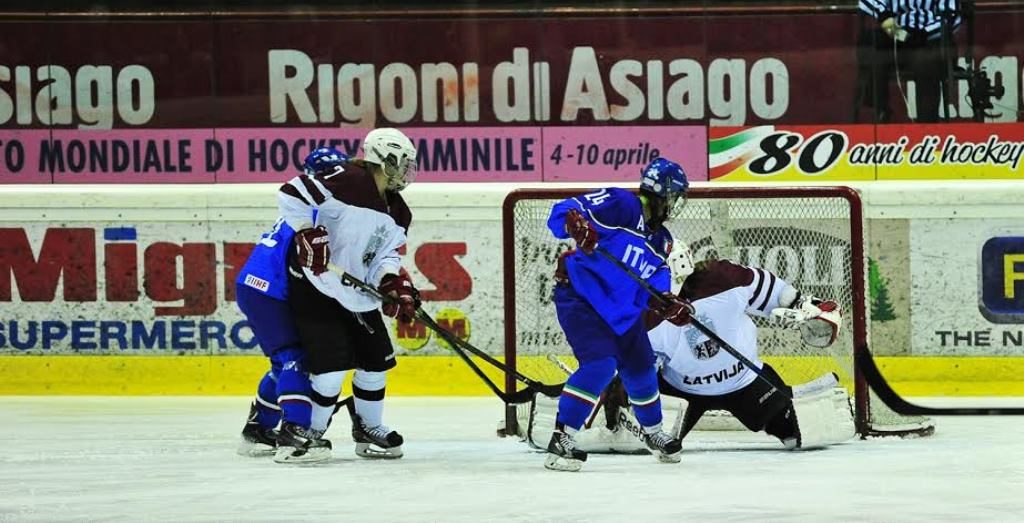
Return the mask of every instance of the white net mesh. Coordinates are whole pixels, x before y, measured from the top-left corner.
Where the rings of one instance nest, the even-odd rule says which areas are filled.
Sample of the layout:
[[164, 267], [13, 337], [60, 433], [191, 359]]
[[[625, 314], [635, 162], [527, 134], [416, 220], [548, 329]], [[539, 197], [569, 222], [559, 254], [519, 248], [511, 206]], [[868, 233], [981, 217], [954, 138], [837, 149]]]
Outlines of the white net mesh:
[[[854, 370], [854, 332], [866, 332], [867, 316], [864, 303], [854, 304], [854, 280], [866, 281], [862, 263], [853, 263], [853, 241], [863, 247], [863, 238], [851, 238], [851, 203], [840, 190], [816, 189], [814, 195], [802, 196], [798, 190], [761, 189], [752, 194], [711, 188], [691, 191], [688, 201], [667, 225], [675, 237], [690, 244], [695, 261], [719, 257], [770, 270], [805, 293], [837, 301], [844, 312], [844, 323], [837, 343], [823, 350], [802, 344], [798, 331], [777, 329], [759, 319], [759, 348], [764, 360], [770, 363], [789, 384], [801, 384], [833, 371], [853, 397], [856, 388]], [[514, 271], [514, 324], [506, 327], [515, 329], [515, 354], [518, 368], [525, 374], [551, 384], [565, 380], [566, 372], [552, 361], [551, 354], [576, 366], [557, 321], [552, 300], [553, 281], [552, 275], [558, 253], [571, 247], [571, 243], [553, 239], [545, 224], [553, 203], [569, 195], [554, 195], [549, 192], [528, 196], [515, 202], [512, 208], [514, 239], [506, 238], [506, 248], [513, 248], [514, 268], [506, 266], [505, 271]], [[879, 404], [857, 412], [865, 426], [883, 430], [882, 425], [915, 423], [888, 411]], [[863, 322], [855, 331], [854, 322]]]

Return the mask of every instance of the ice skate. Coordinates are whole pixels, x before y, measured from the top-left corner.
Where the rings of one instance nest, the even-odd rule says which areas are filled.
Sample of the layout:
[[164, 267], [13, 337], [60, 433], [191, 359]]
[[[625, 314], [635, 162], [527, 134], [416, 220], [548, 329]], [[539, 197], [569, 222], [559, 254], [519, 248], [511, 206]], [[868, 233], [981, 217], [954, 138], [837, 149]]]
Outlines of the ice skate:
[[323, 438], [323, 432], [305, 428], [293, 423], [286, 422], [282, 425], [277, 438], [277, 450], [274, 457], [274, 461], [280, 463], [314, 463], [328, 460], [332, 454], [331, 442]]
[[371, 428], [366, 426], [358, 414], [352, 413], [352, 437], [356, 444], [355, 451], [357, 456], [370, 459], [397, 459], [403, 456], [402, 446], [404, 439], [400, 434], [384, 425], [380, 425]]
[[241, 440], [238, 446], [237, 451], [238, 455], [256, 457], [273, 455], [276, 450], [276, 446], [277, 432], [273, 429], [264, 428], [256, 420], [257, 412], [255, 403], [253, 403], [246, 423], [241, 433]]
[[660, 429], [652, 433], [645, 433], [644, 438], [648, 447], [659, 461], [665, 463], [677, 463], [681, 461], [681, 452], [682, 450], [681, 441], [668, 433]]
[[550, 470], [575, 472], [580, 470], [583, 464], [587, 459], [587, 453], [578, 449], [574, 437], [566, 432], [560, 427], [556, 427], [547, 448], [548, 454], [544, 464], [545, 468]]

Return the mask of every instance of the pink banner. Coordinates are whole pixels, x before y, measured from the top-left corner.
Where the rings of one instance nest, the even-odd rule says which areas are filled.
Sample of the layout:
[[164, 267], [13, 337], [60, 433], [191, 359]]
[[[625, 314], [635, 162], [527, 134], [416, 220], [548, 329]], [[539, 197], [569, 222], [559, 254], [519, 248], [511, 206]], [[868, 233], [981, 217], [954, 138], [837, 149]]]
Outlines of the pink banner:
[[552, 182], [571, 181], [626, 181], [638, 179], [640, 170], [653, 159], [659, 156], [668, 158], [680, 164], [691, 180], [707, 181], [707, 145], [705, 128], [694, 126], [636, 126], [632, 127], [556, 127], [543, 129], [545, 167], [543, 180]]
[[[207, 183], [282, 182], [299, 173], [304, 156], [317, 147], [332, 146], [351, 156], [357, 156], [366, 128], [285, 128], [86, 130], [0, 130], [0, 183]], [[699, 126], [638, 127], [482, 127], [404, 128], [419, 151], [419, 182], [527, 182], [560, 181], [605, 182], [637, 179], [640, 168], [656, 156], [665, 156], [681, 163], [691, 180], [707, 180], [706, 155], [706, 130]]]

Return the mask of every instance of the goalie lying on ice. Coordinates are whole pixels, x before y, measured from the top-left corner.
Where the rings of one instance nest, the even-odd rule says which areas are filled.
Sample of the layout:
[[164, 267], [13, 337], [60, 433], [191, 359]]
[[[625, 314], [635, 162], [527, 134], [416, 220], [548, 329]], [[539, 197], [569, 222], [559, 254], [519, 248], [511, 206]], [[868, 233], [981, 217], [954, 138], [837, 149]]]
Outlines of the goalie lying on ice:
[[[856, 435], [848, 395], [831, 372], [803, 385], [782, 387], [795, 398], [791, 401], [690, 324], [679, 326], [664, 322], [651, 327], [648, 334], [659, 361], [659, 382], [665, 410], [676, 410], [675, 437], [685, 438], [707, 412], [726, 411], [733, 416], [708, 416], [719, 424], [737, 422], [750, 431], [763, 431], [779, 439], [787, 449], [818, 448], [848, 440]], [[726, 261], [705, 261], [694, 266], [687, 245], [677, 245], [668, 259], [673, 275], [673, 292], [690, 301], [695, 309], [693, 316], [754, 363], [777, 384], [784, 384], [776, 371], [758, 358], [757, 328], [750, 316], [765, 318], [777, 328], [798, 330], [804, 344], [821, 349], [834, 344], [841, 324], [841, 314], [837, 303], [804, 295], [776, 275], [761, 268], [749, 268]], [[638, 426], [624, 397], [613, 382], [590, 418], [587, 428], [576, 437], [581, 449], [591, 452], [644, 452], [644, 446], [634, 435]], [[541, 396], [519, 408], [520, 436], [543, 449], [553, 428], [557, 401]]]

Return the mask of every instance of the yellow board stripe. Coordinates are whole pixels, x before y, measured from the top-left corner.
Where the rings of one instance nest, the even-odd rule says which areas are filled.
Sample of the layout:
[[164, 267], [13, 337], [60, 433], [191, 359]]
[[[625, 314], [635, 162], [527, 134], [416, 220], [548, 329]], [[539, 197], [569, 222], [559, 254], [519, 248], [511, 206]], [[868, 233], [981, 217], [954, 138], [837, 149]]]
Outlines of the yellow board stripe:
[[[173, 356], [55, 355], [46, 356], [0, 355], [0, 395], [30, 395], [53, 394], [77, 395], [253, 395], [257, 384], [268, 367], [266, 358], [256, 356]], [[910, 396], [1024, 396], [1024, 357], [878, 357], [877, 361], [883, 373], [899, 393]], [[401, 358], [399, 366], [388, 374], [387, 393], [396, 395], [485, 396], [491, 393], [462, 361], [454, 356], [411, 356]], [[480, 365], [498, 384], [503, 384], [504, 376], [485, 362]], [[782, 357], [768, 360], [782, 365]]]

